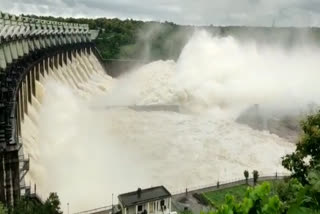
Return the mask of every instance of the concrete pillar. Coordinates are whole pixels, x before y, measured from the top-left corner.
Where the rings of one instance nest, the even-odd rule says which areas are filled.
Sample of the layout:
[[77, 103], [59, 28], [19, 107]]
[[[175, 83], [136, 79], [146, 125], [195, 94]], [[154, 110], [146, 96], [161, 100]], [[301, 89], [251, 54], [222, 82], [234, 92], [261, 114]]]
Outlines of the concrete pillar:
[[10, 41], [10, 47], [11, 53], [13, 60], [17, 60], [18, 58], [17, 48], [16, 41], [12, 41], [11, 43]]
[[16, 100], [16, 111], [15, 113], [16, 117], [16, 121], [17, 133], [18, 137], [21, 137], [21, 128], [20, 113], [20, 109], [19, 96], [19, 92]]
[[45, 76], [44, 72], [45, 74], [44, 69], [44, 64], [42, 60], [39, 64], [40, 64], [40, 73], [41, 73], [44, 78]]
[[58, 46], [62, 44], [62, 35], [57, 35], [56, 38], [56, 46]]
[[56, 46], [55, 36], [53, 35], [51, 35], [50, 38], [50, 47], [55, 46]]
[[12, 62], [12, 57], [9, 43], [5, 43], [4, 46], [4, 51], [7, 64], [11, 64]]
[[24, 52], [23, 47], [22, 40], [17, 40], [16, 43], [18, 57], [20, 58], [24, 56]]
[[51, 57], [48, 58], [50, 68], [53, 70], [54, 63], [54, 59]]
[[35, 67], [36, 68], [35, 73], [35, 79], [38, 81], [40, 81], [40, 65], [38, 64], [36, 64]]
[[150, 210], [149, 205], [150, 203], [148, 201], [147, 206], [147, 213], [149, 214], [150, 213], [149, 210]]
[[40, 43], [39, 38], [34, 38], [34, 45], [35, 49], [39, 50], [41, 47]]
[[77, 50], [73, 50], [71, 51], [72, 53], [72, 57], [75, 58], [77, 57]]
[[45, 38], [41, 36], [40, 38], [39, 36], [40, 47], [41, 49], [45, 49], [46, 47], [46, 45]]
[[23, 39], [22, 42], [23, 51], [25, 55], [29, 54], [29, 47], [27, 39]]
[[31, 85], [32, 95], [35, 96], [36, 96], [36, 91], [35, 89], [36, 85], [35, 87], [36, 75], [36, 69], [37, 71], [36, 67], [38, 66], [34, 66], [29, 73], [30, 73], [30, 78], [31, 82], [30, 87]]
[[5, 54], [3, 45], [0, 45], [0, 70], [5, 70], [5, 69], [7, 65]]
[[20, 109], [19, 107], [20, 113], [20, 119], [22, 123], [24, 120], [24, 108], [23, 95], [22, 84], [19, 88], [19, 103]]
[[54, 64], [55, 68], [58, 68], [58, 54], [57, 54], [53, 56]]
[[46, 45], [44, 46], [49, 47], [51, 46], [51, 43], [50, 36], [45, 36], [45, 41]]
[[6, 155], [10, 156], [6, 159], [7, 161], [7, 163], [6, 163], [8, 167], [10, 176], [10, 180], [7, 184], [10, 182], [10, 190], [8, 187], [7, 192], [9, 191], [13, 193], [9, 195], [11, 195], [14, 197], [10, 197], [10, 204], [14, 205], [20, 197], [20, 186], [19, 167], [19, 159], [18, 150], [15, 150]]
[[72, 44], [72, 40], [71, 35], [66, 35], [66, 43], [64, 44]]
[[29, 51], [34, 51], [35, 49], [35, 41], [34, 43], [35, 39], [33, 38], [29, 39], [27, 39], [28, 47]]
[[60, 38], [60, 44], [61, 46], [67, 44], [66, 35], [61, 35]]
[[67, 51], [63, 53], [63, 58], [64, 64], [67, 64], [67, 59], [68, 55], [67, 57]]
[[48, 76], [49, 72], [49, 58], [45, 58], [44, 61], [44, 66], [45, 72]]
[[60, 66], [64, 65], [63, 64], [63, 53], [59, 54], [58, 55], [58, 61]]
[[5, 180], [5, 175], [4, 160], [4, 156], [5, 156], [4, 152], [0, 152], [0, 201], [4, 202], [5, 200], [6, 202], [5, 192], [5, 188], [4, 184]]
[[5, 185], [6, 203], [8, 205], [13, 205], [13, 200], [12, 187], [13, 185], [12, 180], [12, 176], [10, 160], [10, 153], [6, 153], [4, 159], [5, 178]]
[[28, 102], [28, 95], [27, 82], [25, 78], [22, 82], [23, 94], [24, 110], [25, 113], [28, 114], [28, 104], [27, 106]]
[[21, 193], [20, 186], [20, 180], [19, 163], [19, 152], [17, 149], [13, 154], [13, 162], [14, 160], [13, 167], [13, 188], [14, 204], [16, 205], [20, 198]]
[[67, 51], [67, 56], [70, 61], [71, 63], [72, 61], [72, 52], [71, 51]]
[[16, 149], [11, 151], [4, 154], [4, 168], [5, 178], [4, 185], [5, 183], [6, 200], [6, 204], [11, 206], [15, 204], [20, 197], [20, 187], [19, 166], [19, 159], [18, 150]]
[[32, 86], [31, 77], [32, 79], [31, 73], [33, 72], [28, 72], [26, 76], [25, 75], [27, 86], [28, 98], [28, 102], [32, 104]]

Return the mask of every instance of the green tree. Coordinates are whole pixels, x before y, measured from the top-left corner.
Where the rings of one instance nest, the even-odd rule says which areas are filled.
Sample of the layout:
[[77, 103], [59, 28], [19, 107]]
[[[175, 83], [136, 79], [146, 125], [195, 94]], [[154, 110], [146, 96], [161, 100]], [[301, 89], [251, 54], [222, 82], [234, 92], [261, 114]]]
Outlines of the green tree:
[[244, 172], [244, 176], [246, 180], [246, 184], [248, 185], [249, 172], [246, 170]]
[[306, 117], [308, 118], [300, 123], [303, 131], [303, 133], [297, 145], [295, 152], [294, 152], [283, 157], [282, 164], [283, 166], [292, 172], [292, 177], [296, 178], [303, 184], [308, 184], [308, 179], [307, 179], [309, 171], [313, 168], [320, 163], [320, 111], [317, 114]]
[[296, 200], [300, 191], [304, 188], [303, 186], [297, 179], [293, 178], [294, 179], [290, 179], [287, 181], [280, 181], [274, 184], [276, 192], [279, 197], [279, 199], [283, 202], [285, 211], [286, 210], [288, 210], [289, 206], [296, 202]]
[[8, 210], [0, 201], [0, 214], [8, 214]]
[[253, 173], [253, 181], [254, 185], [256, 185], [259, 177], [259, 174], [257, 170], [254, 170]]
[[38, 214], [43, 213], [43, 209], [41, 203], [38, 202], [31, 199], [27, 197], [22, 197], [16, 204], [14, 208], [13, 209], [12, 213], [15, 214], [23, 214], [21, 213], [28, 214]]
[[230, 195], [226, 195], [225, 203], [217, 209], [218, 210], [212, 213], [216, 214], [272, 214], [280, 214], [282, 211], [282, 204], [278, 197], [279, 196], [272, 196], [270, 192], [271, 188], [269, 183], [266, 182], [254, 188], [248, 188], [245, 198], [240, 202], [236, 204], [234, 197]]
[[309, 213], [311, 214], [316, 213], [320, 213], [320, 166], [317, 166], [308, 173], [307, 178], [308, 183], [303, 186], [296, 178], [291, 178], [290, 180], [278, 183], [275, 188], [280, 199], [283, 203], [285, 212], [291, 214], [302, 213], [300, 214]]
[[54, 214], [62, 214], [62, 212], [60, 206], [61, 205], [60, 202], [59, 198], [57, 194], [58, 193], [50, 193], [49, 197], [48, 198], [44, 204], [44, 208], [47, 213]]
[[60, 201], [58, 195], [55, 193], [50, 193], [49, 197], [48, 198], [45, 202], [44, 204], [40, 203], [40, 202], [29, 197], [23, 197], [19, 200], [14, 208], [11, 213], [14, 214], [62, 214], [62, 212], [60, 209]]

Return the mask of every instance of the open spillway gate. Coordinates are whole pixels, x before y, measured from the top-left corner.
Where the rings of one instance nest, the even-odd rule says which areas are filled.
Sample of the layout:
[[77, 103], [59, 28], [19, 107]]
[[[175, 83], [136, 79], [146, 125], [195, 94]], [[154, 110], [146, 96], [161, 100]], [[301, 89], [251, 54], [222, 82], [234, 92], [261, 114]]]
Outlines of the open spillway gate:
[[85, 24], [62, 23], [6, 14], [0, 12], [0, 83], [1, 87], [0, 92], [0, 201], [9, 206], [14, 206], [21, 195], [30, 193], [30, 187], [26, 186], [24, 182], [24, 177], [29, 169], [29, 162], [28, 158], [23, 156], [23, 143], [21, 139], [21, 124], [25, 116], [28, 112], [28, 103], [32, 104], [32, 96], [36, 96], [36, 82], [43, 76], [47, 75], [50, 70], [58, 69], [63, 63], [72, 62], [73, 58], [77, 55], [93, 52], [99, 59], [101, 59], [92, 41], [92, 35], [97, 33], [89, 30], [89, 26]]

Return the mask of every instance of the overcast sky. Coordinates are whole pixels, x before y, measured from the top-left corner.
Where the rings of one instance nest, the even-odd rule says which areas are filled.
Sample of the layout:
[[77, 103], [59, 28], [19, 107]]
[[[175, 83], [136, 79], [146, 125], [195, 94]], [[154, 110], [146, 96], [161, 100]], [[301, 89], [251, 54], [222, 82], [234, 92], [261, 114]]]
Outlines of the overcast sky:
[[17, 14], [30, 14], [75, 17], [117, 17], [122, 19], [129, 18], [145, 20], [166, 21], [171, 21], [180, 24], [207, 25], [209, 24], [218, 25], [246, 25], [271, 26], [273, 22], [278, 26], [320, 26], [320, 0], [0, 0], [0, 9], [6, 12]]

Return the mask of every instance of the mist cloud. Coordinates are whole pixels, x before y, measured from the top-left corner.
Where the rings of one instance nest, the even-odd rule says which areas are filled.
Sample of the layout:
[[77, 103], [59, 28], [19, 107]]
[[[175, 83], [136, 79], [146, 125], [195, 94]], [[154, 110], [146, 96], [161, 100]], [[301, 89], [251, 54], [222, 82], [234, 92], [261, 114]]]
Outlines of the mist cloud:
[[197, 1], [189, 0], [151, 0], [147, 1], [137, 0], [120, 0], [116, 1], [110, 0], [33, 0], [18, 0], [14, 1], [4, 0], [0, 0], [1, 10], [7, 12], [19, 14], [22, 13], [44, 15], [86, 17], [116, 17], [124, 19], [129, 18], [145, 20], [172, 21], [181, 24], [208, 25], [208, 24], [219, 25], [241, 25], [270, 26], [274, 24], [277, 26], [320, 26], [320, 2], [313, 0], [305, 1], [307, 0], [239, 0], [235, 1], [229, 0], [222, 1], [216, 0], [201, 0]]

